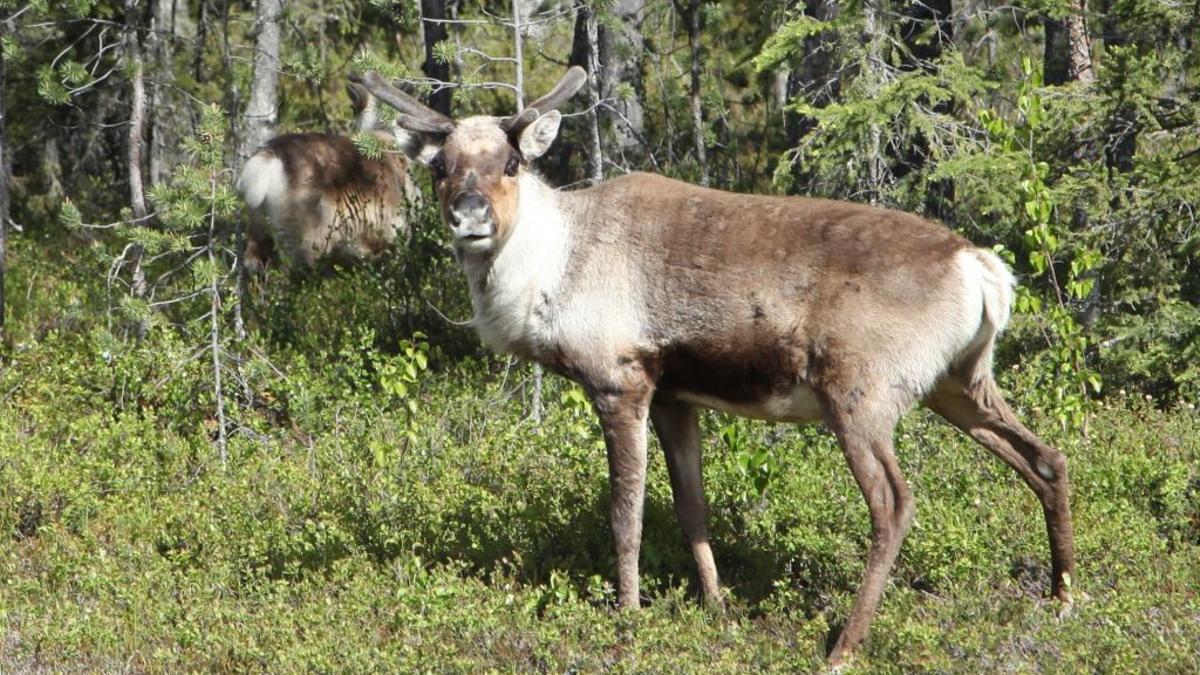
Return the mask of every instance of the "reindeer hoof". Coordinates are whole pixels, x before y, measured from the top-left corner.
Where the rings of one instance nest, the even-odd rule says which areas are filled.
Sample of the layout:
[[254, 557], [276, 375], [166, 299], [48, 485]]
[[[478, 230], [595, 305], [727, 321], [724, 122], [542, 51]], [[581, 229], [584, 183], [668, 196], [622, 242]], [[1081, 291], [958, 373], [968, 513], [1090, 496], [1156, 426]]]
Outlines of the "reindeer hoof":
[[[1059, 601], [1060, 605], [1056, 612], [1056, 618], [1061, 621], [1071, 617], [1077, 608], [1075, 596], [1069, 592], [1062, 592], [1055, 598]], [[1078, 593], [1078, 601], [1082, 603], [1090, 599], [1087, 593]]]
[[831, 657], [824, 672], [828, 675], [840, 675], [849, 671], [853, 668], [854, 662], [854, 656], [851, 652], [850, 654], [842, 654], [835, 657]]

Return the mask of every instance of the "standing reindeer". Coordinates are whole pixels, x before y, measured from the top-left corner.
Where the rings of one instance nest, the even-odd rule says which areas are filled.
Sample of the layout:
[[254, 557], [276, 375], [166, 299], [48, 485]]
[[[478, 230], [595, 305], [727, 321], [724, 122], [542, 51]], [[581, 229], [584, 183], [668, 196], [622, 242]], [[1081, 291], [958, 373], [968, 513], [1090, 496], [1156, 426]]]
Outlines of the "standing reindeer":
[[472, 117], [453, 122], [368, 72], [363, 81], [377, 98], [399, 110], [397, 140], [410, 157], [429, 166], [456, 254], [468, 281], [477, 332], [489, 347], [535, 360], [583, 385], [600, 419], [610, 467], [611, 521], [616, 544], [620, 606], [639, 606], [638, 564], [647, 456], [647, 421], [652, 421], [665, 452], [678, 519], [693, 552], [705, 597], [720, 603], [720, 587], [706, 528], [697, 406], [768, 420], [802, 422], [821, 420], [835, 433], [869, 509], [873, 532], [863, 580], [846, 625], [828, 658], [843, 662], [864, 638], [914, 513], [914, 500], [893, 453], [893, 433], [900, 416], [917, 403], [926, 405], [1002, 459], [1028, 483], [1042, 504], [1051, 549], [1053, 596], [1069, 603], [1074, 547], [1065, 457], [1021, 424], [1003, 398], [991, 373], [994, 342], [1009, 318], [1015, 280], [1000, 259], [939, 225], [905, 213], [831, 200], [744, 195], [703, 188], [640, 172], [571, 193], [551, 189], [527, 168], [555, 140], [562, 116], [555, 110], [580, 88], [585, 74], [576, 67], [547, 95], [513, 117]]
[[392, 148], [393, 135], [376, 127], [377, 102], [363, 85], [352, 82], [347, 85], [360, 129], [377, 137], [385, 149], [379, 160], [364, 156], [348, 136], [307, 133], [278, 135], [250, 156], [236, 185], [250, 210], [244, 259], [247, 269], [258, 270], [278, 254], [296, 270], [313, 268], [320, 259], [348, 263], [377, 256], [398, 237], [408, 238], [409, 230], [405, 212], [407, 201], [420, 195], [408, 172], [408, 160]]

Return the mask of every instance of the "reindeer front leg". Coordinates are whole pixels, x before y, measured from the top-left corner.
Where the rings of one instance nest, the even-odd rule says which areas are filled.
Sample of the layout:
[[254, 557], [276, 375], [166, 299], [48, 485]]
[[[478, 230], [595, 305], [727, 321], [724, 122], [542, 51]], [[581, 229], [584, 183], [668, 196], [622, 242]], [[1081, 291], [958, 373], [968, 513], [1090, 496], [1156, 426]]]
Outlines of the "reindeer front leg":
[[597, 392], [593, 396], [593, 402], [599, 417], [606, 444], [610, 473], [611, 505], [611, 523], [616, 547], [618, 574], [618, 604], [622, 609], [639, 608], [639, 553], [642, 529], [647, 457], [647, 421], [651, 389], [649, 385]]

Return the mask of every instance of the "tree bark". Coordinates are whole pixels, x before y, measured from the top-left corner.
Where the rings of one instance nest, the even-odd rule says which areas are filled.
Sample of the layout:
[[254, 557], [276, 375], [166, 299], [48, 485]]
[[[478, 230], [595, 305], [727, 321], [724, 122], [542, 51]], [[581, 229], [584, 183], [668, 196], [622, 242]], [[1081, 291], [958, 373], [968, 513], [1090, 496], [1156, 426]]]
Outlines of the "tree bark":
[[152, 185], [162, 182], [167, 175], [169, 162], [167, 156], [169, 147], [175, 146], [168, 137], [174, 130], [168, 103], [170, 82], [175, 78], [171, 62], [172, 48], [171, 38], [174, 33], [174, 0], [154, 0], [152, 21], [148, 44], [153, 65], [153, 83], [151, 91], [150, 110], [149, 180]]
[[1087, 0], [1071, 0], [1069, 13], [1063, 20], [1045, 17], [1043, 79], [1046, 85], [1060, 85], [1070, 82], [1090, 83], [1094, 81], [1094, 75], [1090, 53], [1090, 42], [1086, 22]]
[[710, 183], [706, 145], [702, 95], [702, 75], [701, 44], [700, 40], [702, 20], [701, 13], [701, 0], [689, 0], [685, 6], [681, 0], [676, 0], [676, 5], [684, 17], [686, 24], [691, 58], [689, 92], [692, 116], [694, 153], [698, 168], [698, 183], [706, 188]]
[[125, 22], [124, 41], [125, 57], [130, 75], [131, 96], [130, 103], [130, 126], [128, 136], [128, 150], [127, 155], [131, 208], [136, 219], [143, 219], [147, 213], [144, 193], [142, 168], [145, 131], [146, 95], [144, 73], [144, 64], [138, 32], [140, 21], [138, 6], [138, 0], [125, 0]]
[[[138, 0], [125, 0], [124, 53], [130, 78], [131, 95], [127, 158], [131, 208], [135, 220], [143, 222], [147, 214], [144, 191], [142, 166], [144, 150], [146, 99], [144, 72], [144, 64], [138, 32], [141, 24]], [[142, 263], [143, 249], [139, 244], [130, 247], [131, 270], [130, 293], [135, 299], [147, 296], [148, 288]], [[139, 319], [135, 326], [137, 337], [142, 337], [148, 332], [148, 322]]]
[[[611, 129], [617, 150], [623, 153], [636, 153], [642, 148], [644, 125], [644, 42], [641, 28], [645, 17], [645, 0], [614, 0], [609, 11], [615, 21], [599, 27], [599, 57], [602, 68], [601, 85], [602, 96], [611, 110]], [[623, 84], [629, 85], [633, 95], [625, 97], [618, 96], [618, 87]]]
[[[862, 76], [868, 79], [867, 90], [869, 95], [875, 94], [881, 89], [882, 75], [878, 70], [883, 67], [882, 58], [882, 50], [883, 42], [886, 37], [880, 25], [880, 0], [864, 0], [862, 7], [864, 23], [864, 39], [866, 43], [865, 60]], [[881, 199], [884, 180], [884, 168], [882, 141], [882, 131], [877, 123], [869, 126], [866, 152], [867, 170], [867, 196], [870, 203], [875, 204]]]
[[[514, 40], [515, 75], [514, 82], [516, 90], [516, 112], [521, 112], [524, 108], [524, 65], [522, 28], [524, 19], [520, 0], [511, 0]], [[540, 378], [540, 369], [537, 370]]]
[[[514, 38], [515, 77], [514, 82], [516, 90], [516, 109], [519, 113], [524, 110], [524, 57], [522, 28], [524, 19], [521, 0], [511, 0]], [[533, 390], [531, 400], [531, 418], [536, 425], [541, 425], [543, 413], [543, 369], [539, 363], [533, 362]]]
[[593, 186], [603, 180], [603, 154], [599, 115], [599, 106], [601, 99], [600, 64], [599, 59], [599, 33], [595, 7], [591, 2], [585, 2], [580, 4], [577, 10], [571, 64], [583, 66], [588, 75], [587, 90], [591, 112], [588, 116], [589, 128], [589, 149], [587, 159], [587, 172], [589, 181]]
[[207, 33], [210, 16], [210, 6], [211, 0], [198, 0], [199, 10], [196, 34], [194, 39], [192, 56], [193, 64], [193, 77], [198, 82], [203, 81], [204, 74], [203, 69], [203, 62], [205, 46], [207, 41]]
[[1085, 83], [1090, 83], [1094, 81], [1094, 75], [1090, 50], [1090, 39], [1086, 24], [1087, 0], [1073, 0], [1072, 5], [1072, 12], [1068, 17], [1066, 23], [1069, 47], [1068, 58], [1068, 75], [1071, 79]]
[[[435, 55], [435, 46], [448, 38], [447, 24], [442, 23], [447, 17], [445, 0], [421, 0], [422, 30], [425, 52], [423, 71], [427, 77], [442, 82], [450, 82], [450, 64], [439, 62]], [[451, 116], [451, 88], [436, 88], [429, 96], [428, 105], [435, 110], [447, 116]]]
[[244, 162], [254, 150], [274, 136], [278, 113], [278, 88], [280, 64], [279, 58], [280, 46], [280, 21], [283, 11], [282, 0], [258, 0], [256, 10], [256, 30], [253, 78], [250, 96], [244, 116], [244, 131], [238, 153], [240, 162]]

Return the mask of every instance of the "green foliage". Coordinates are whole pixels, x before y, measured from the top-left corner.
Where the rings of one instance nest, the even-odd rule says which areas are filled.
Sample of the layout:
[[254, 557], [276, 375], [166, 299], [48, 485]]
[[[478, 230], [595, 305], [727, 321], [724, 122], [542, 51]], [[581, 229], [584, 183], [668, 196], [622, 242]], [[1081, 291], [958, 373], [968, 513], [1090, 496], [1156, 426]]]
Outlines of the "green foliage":
[[[153, 330], [141, 343], [115, 339], [103, 328], [103, 293], [73, 297], [91, 276], [18, 240], [13, 286], [31, 289], [30, 302], [13, 308], [17, 343], [0, 372], [0, 529], [10, 544], [0, 549], [0, 633], [6, 641], [0, 664], [6, 670], [79, 667], [104, 670], [135, 662], [151, 669], [420, 670], [434, 662], [450, 669], [790, 672], [820, 669], [830, 631], [845, 620], [861, 572], [868, 535], [867, 511], [832, 436], [819, 430], [706, 416], [703, 421], [712, 540], [731, 604], [723, 615], [706, 611], [694, 597], [692, 563], [675, 524], [664, 462], [652, 447], [643, 561], [648, 607], [637, 615], [614, 614], [604, 446], [585, 395], [557, 377], [546, 381], [548, 408], [541, 427], [533, 429], [504, 363], [450, 358], [419, 337], [382, 350], [369, 329], [332, 325], [327, 353], [283, 343], [269, 347], [270, 363], [246, 361], [255, 403], [237, 407], [226, 469], [216, 456], [204, 361], [188, 361], [187, 341], [173, 331]], [[1045, 538], [1036, 501], [1022, 481], [962, 435], [923, 413], [909, 417], [897, 433], [898, 456], [916, 494], [918, 515], [857, 668], [869, 672], [948, 670], [1193, 670], [1197, 665], [1194, 587], [1200, 582], [1200, 443], [1194, 411], [1158, 412], [1139, 396], [1102, 404], [1094, 412], [1087, 441], [1031, 410], [1021, 414], [1071, 458], [1081, 600], [1063, 619], [1045, 599]], [[1038, 364], [1003, 369], [1005, 387], [1028, 405]], [[309, 294], [335, 296], [345, 277], [335, 275], [309, 284]]]
[[770, 445], [751, 444], [747, 441], [746, 420], [735, 419], [720, 429], [720, 437], [726, 448], [733, 456], [736, 465], [748, 487], [752, 487], [758, 497], [763, 497], [772, 481], [779, 471], [779, 465], [775, 458]]
[[988, 131], [990, 144], [1006, 157], [1015, 158], [1021, 168], [1018, 181], [1024, 251], [1034, 277], [1047, 278], [1056, 302], [1044, 309], [1041, 298], [1025, 286], [1018, 290], [1015, 310], [1041, 317], [1050, 337], [1051, 348], [1040, 354], [1037, 360], [1044, 361], [1053, 381], [1035, 390], [1051, 397], [1042, 406], [1053, 410], [1062, 424], [1082, 429], [1090, 406], [1089, 392], [1100, 394], [1101, 378], [1086, 362], [1090, 341], [1066, 303], [1086, 300], [1094, 288], [1095, 280], [1092, 274], [1101, 261], [1101, 253], [1089, 248], [1066, 250], [1063, 241], [1070, 236], [1070, 214], [1058, 206], [1048, 185], [1049, 165], [1038, 161], [1037, 140], [1043, 137], [1045, 111], [1041, 97], [1042, 79], [1028, 58], [1023, 63], [1024, 78], [1018, 89], [1017, 105], [1018, 119], [1014, 125], [993, 111], [984, 110], [979, 113], [981, 125]]
[[[223, 106], [175, 104], [186, 160], [148, 190], [153, 217], [131, 224], [123, 166], [128, 118], [120, 49], [111, 47], [119, 3], [35, 1], [0, 43], [8, 67], [17, 231], [10, 229], [9, 322], [0, 346], [0, 662], [0, 670], [107, 670], [796, 672], [820, 670], [830, 632], [843, 624], [859, 582], [869, 533], [867, 511], [834, 439], [824, 431], [708, 415], [703, 420], [711, 535], [731, 606], [719, 615], [695, 602], [692, 563], [675, 524], [665, 467], [652, 447], [642, 562], [647, 611], [616, 615], [604, 443], [584, 390], [555, 377], [546, 379], [543, 423], [528, 419], [529, 367], [484, 355], [470, 329], [447, 321], [472, 312], [431, 193], [412, 211], [413, 237], [376, 263], [294, 279], [275, 269], [240, 294], [232, 274], [240, 205], [232, 186], [230, 121], [247, 98], [252, 5], [228, 5], [228, 21], [209, 19], [205, 39], [177, 41], [168, 79], [148, 63], [148, 84]], [[717, 186], [763, 191], [772, 172], [781, 190], [879, 203], [935, 216], [1006, 257], [1022, 281], [1010, 332], [1001, 344], [1000, 377], [1022, 417], [1070, 456], [1081, 601], [1063, 618], [1044, 600], [1047, 558], [1038, 504], [1022, 481], [964, 437], [920, 412], [897, 430], [898, 457], [918, 499], [918, 514], [857, 669], [869, 672], [1197, 671], [1200, 554], [1200, 320], [1195, 213], [1200, 197], [1196, 50], [1180, 49], [1180, 28], [1196, 22], [1191, 5], [1132, 0], [1105, 7], [1093, 85], [1045, 86], [1031, 54], [1042, 53], [1038, 16], [1063, 16], [1068, 4], [1054, 0], [999, 13], [958, 9], [955, 40], [926, 62], [912, 52], [934, 42], [930, 28], [910, 40], [895, 27], [904, 6], [884, 8], [881, 34], [864, 43], [862, 3], [839, 3], [837, 17], [820, 23], [778, 3], [703, 2], [701, 129], [691, 128], [686, 38], [671, 3], [646, 3], [642, 88], [619, 84], [615, 98], [645, 97], [645, 163], [610, 152], [608, 160], [693, 178], [703, 168]], [[349, 68], [420, 80], [415, 2], [291, 4], [284, 42], [280, 130], [350, 129], [341, 78]], [[442, 62], [466, 61], [455, 91], [456, 113], [510, 111], [510, 93], [478, 85], [511, 79], [511, 67], [445, 41], [434, 50]], [[813, 39], [827, 40], [837, 80], [828, 97], [796, 95], [781, 116], [771, 82], [779, 70], [808, 67]], [[512, 34], [505, 26], [480, 24], [457, 34], [461, 45], [499, 57], [510, 53]], [[572, 26], [530, 27], [526, 52], [565, 61]], [[527, 92], [544, 91], [562, 71], [529, 62]], [[563, 184], [578, 172], [580, 142], [561, 142]], [[709, 149], [709, 167], [698, 167], [689, 154], [695, 132]], [[356, 147], [373, 158], [386, 150], [372, 135], [355, 134]], [[150, 292], [134, 297], [136, 248]], [[459, 10], [473, 19], [508, 7], [465, 4]], [[214, 384], [224, 381], [222, 425]], [[601, 4], [606, 30], [621, 22]], [[235, 308], [249, 330], [236, 340]]]
[[375, 135], [367, 132], [360, 132], [354, 134], [353, 139], [356, 149], [366, 157], [378, 160], [383, 156], [383, 153], [389, 150], [388, 146]]
[[804, 56], [804, 43], [808, 38], [836, 30], [843, 25], [835, 21], [822, 21], [806, 15], [799, 15], [791, 18], [772, 35], [763, 46], [761, 52], [753, 59], [753, 67], [760, 72], [768, 72], [785, 64], [797, 61]]
[[[783, 154], [774, 174], [777, 186], [830, 197], [868, 200], [936, 216], [980, 243], [1002, 245], [1023, 281], [1017, 308], [1029, 318], [1015, 322], [1014, 332], [1043, 367], [1047, 379], [1036, 388], [1064, 423], [1082, 425], [1104, 379], [1110, 385], [1151, 386], [1164, 401], [1198, 396], [1187, 354], [1196, 352], [1193, 331], [1179, 329], [1181, 317], [1196, 311], [1200, 280], [1189, 252], [1196, 235], [1195, 209], [1200, 200], [1196, 98], [1188, 88], [1200, 72], [1194, 55], [1161, 40], [1140, 40], [1144, 18], [1168, 13], [1174, 27], [1194, 22], [1194, 12], [1137, 2], [1113, 6], [1107, 19], [1105, 45], [1092, 51], [1097, 82], [1047, 87], [1020, 36], [1005, 36], [1000, 50], [986, 60], [974, 57], [961, 39], [940, 45], [933, 60], [922, 61], [913, 54], [924, 40], [897, 34], [895, 24], [869, 27], [860, 6], [840, 3], [836, 19], [822, 22], [801, 14], [790, 15], [757, 55], [755, 65], [761, 72], [807, 63], [816, 35], [825, 39], [837, 92], [793, 98], [789, 108], [811, 129]], [[961, 30], [995, 30], [1004, 24], [975, 16]], [[1061, 18], [1068, 6], [1058, 3], [1032, 5], [1029, 9]], [[1143, 341], [1150, 336], [1171, 336], [1162, 350]], [[1100, 348], [1120, 343], [1150, 347], [1145, 350]], [[873, 30], [873, 43], [862, 45], [859, 35]], [[877, 45], [878, 59], [866, 57], [869, 44]], [[1163, 376], [1146, 378], [1153, 369]]]

